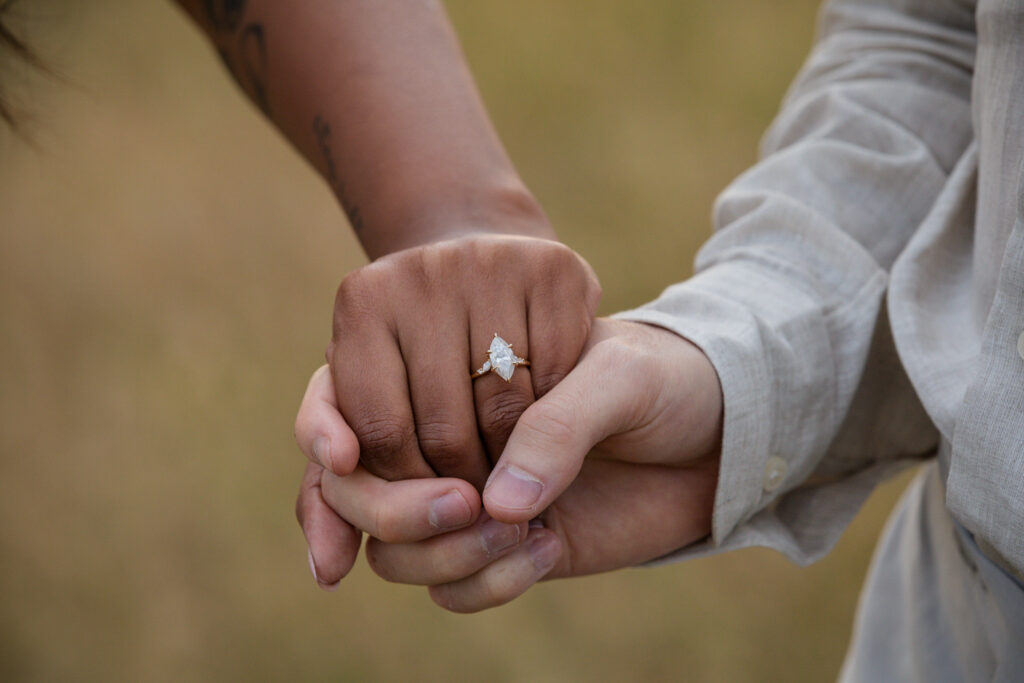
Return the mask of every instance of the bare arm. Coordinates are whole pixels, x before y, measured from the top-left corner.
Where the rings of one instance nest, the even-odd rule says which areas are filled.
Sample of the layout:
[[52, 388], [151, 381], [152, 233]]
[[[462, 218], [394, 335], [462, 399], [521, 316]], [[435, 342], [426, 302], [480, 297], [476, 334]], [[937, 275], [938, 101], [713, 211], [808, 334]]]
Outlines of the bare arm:
[[516, 173], [491, 124], [439, 0], [300, 0], [285, 3], [272, 0], [177, 0], [210, 37], [231, 72], [250, 97], [328, 181], [370, 258], [470, 231], [510, 233], [549, 238], [555, 237], [545, 215]]

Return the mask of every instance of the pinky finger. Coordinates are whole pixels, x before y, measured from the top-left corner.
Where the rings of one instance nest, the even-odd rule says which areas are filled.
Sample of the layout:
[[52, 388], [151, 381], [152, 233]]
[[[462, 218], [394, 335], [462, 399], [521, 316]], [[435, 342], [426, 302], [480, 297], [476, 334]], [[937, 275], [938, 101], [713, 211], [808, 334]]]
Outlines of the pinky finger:
[[475, 574], [455, 582], [431, 586], [428, 591], [433, 601], [449, 611], [460, 613], [472, 613], [507, 603], [521, 595], [550, 571], [561, 556], [562, 545], [557, 533], [541, 528], [530, 528], [527, 540], [521, 548], [487, 566]]
[[358, 554], [362, 536], [361, 532], [337, 515], [324, 501], [320, 483], [323, 470], [319, 465], [308, 463], [296, 504], [296, 514], [308, 545], [308, 561], [315, 580], [322, 589], [329, 591], [336, 590], [340, 582], [352, 568]]

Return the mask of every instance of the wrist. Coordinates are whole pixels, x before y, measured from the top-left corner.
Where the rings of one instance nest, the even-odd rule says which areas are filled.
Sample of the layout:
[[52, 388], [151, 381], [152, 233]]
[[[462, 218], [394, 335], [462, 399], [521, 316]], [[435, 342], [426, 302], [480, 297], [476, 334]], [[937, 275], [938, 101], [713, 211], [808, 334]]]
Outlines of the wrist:
[[558, 240], [549, 220], [538, 202], [521, 181], [515, 180], [461, 188], [448, 188], [446, 192], [432, 192], [416, 201], [406, 201], [403, 206], [393, 208], [388, 217], [382, 217], [360, 235], [360, 239], [371, 260], [400, 250], [473, 234], [517, 235], [543, 239]]

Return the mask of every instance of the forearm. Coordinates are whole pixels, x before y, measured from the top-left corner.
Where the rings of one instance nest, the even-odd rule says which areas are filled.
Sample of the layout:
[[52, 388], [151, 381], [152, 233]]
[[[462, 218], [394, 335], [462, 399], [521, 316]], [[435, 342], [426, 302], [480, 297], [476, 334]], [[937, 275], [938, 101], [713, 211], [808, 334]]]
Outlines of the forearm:
[[441, 4], [436, 0], [305, 0], [283, 3], [272, 0], [177, 0], [210, 37], [237, 81], [261, 109], [328, 181], [370, 258], [470, 230], [555, 237], [542, 211], [516, 173], [489, 120]]

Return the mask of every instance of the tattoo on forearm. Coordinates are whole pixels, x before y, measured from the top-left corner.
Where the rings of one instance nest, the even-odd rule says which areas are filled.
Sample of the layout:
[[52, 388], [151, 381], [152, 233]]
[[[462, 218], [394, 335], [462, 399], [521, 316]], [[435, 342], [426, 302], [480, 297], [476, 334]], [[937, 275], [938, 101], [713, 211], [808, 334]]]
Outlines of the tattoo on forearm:
[[243, 29], [239, 41], [239, 50], [241, 61], [241, 74], [246, 81], [242, 85], [247, 87], [256, 103], [266, 115], [270, 114], [266, 83], [267, 59], [263, 25], [250, 23]]
[[[244, 22], [247, 0], [204, 0], [204, 6], [208, 20], [215, 33], [215, 39], [219, 42], [218, 53], [236, 80], [250, 95], [254, 101], [266, 115], [270, 115], [267, 87], [267, 57], [264, 26], [257, 22]], [[238, 64], [231, 56], [231, 46], [238, 57]]]
[[362, 232], [364, 223], [359, 209], [349, 198], [346, 187], [339, 175], [330, 142], [331, 130], [330, 124], [320, 115], [315, 115], [313, 122], [313, 131], [317, 146], [323, 158], [326, 178], [345, 212], [354, 231], [358, 234]]

